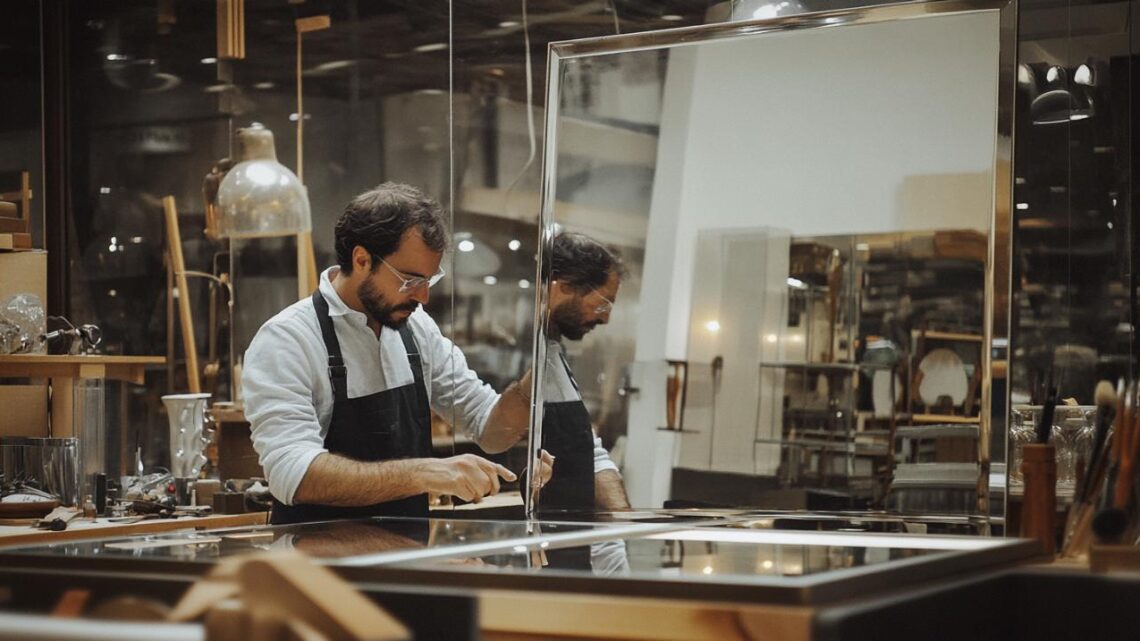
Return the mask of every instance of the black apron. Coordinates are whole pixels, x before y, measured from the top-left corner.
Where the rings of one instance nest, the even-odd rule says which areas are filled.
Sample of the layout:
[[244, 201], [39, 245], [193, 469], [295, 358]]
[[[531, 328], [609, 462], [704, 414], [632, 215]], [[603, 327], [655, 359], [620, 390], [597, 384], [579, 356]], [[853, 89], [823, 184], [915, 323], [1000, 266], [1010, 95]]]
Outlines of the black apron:
[[[334, 394], [333, 415], [323, 444], [331, 453], [362, 461], [381, 461], [405, 458], [431, 457], [431, 419], [421, 360], [411, 329], [406, 324], [399, 330], [415, 380], [411, 384], [362, 397], [349, 399], [347, 395], [347, 374], [338, 340], [329, 313], [328, 304], [318, 289], [312, 298], [329, 358], [328, 372]], [[428, 517], [428, 499], [426, 493], [399, 500], [360, 507], [342, 507], [312, 504], [286, 505], [274, 498], [270, 521], [272, 525], [324, 520], [384, 516]]]
[[[539, 510], [565, 510], [592, 511], [595, 505], [593, 433], [589, 414], [583, 401], [579, 400], [544, 404], [542, 436], [542, 447], [555, 457], [552, 479], [544, 486], [539, 494]], [[574, 389], [580, 393], [578, 385], [563, 354], [559, 353], [563, 367]]]

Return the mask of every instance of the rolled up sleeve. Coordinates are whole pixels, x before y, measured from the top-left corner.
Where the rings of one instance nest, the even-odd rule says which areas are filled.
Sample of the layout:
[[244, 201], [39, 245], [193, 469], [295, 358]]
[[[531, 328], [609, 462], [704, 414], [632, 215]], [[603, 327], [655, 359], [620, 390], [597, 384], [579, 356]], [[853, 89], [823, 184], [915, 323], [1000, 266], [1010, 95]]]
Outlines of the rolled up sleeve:
[[292, 504], [294, 495], [313, 460], [326, 451], [314, 399], [315, 377], [321, 371], [306, 352], [300, 330], [283, 322], [263, 325], [253, 340], [245, 356], [242, 384], [246, 418], [251, 423], [252, 441], [274, 497], [286, 504]]
[[612, 460], [603, 445], [600, 437], [594, 436], [594, 473], [596, 474], [602, 471], [611, 470], [615, 472], [619, 471], [617, 466]]
[[457, 432], [461, 431], [477, 442], [481, 439], [489, 416], [500, 395], [489, 385], [483, 382], [474, 371], [470, 369], [463, 352], [441, 333], [437, 325], [427, 314], [423, 314], [420, 329], [424, 334], [423, 340], [429, 347], [430, 358], [431, 402], [432, 409], [452, 425]]

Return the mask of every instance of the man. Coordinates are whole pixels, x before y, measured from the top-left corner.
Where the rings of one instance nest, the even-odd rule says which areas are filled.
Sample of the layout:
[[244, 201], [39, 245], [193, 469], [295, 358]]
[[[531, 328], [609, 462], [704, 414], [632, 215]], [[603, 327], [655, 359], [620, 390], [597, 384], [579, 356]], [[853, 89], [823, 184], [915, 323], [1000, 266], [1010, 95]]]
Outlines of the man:
[[353, 199], [335, 226], [337, 265], [322, 273], [318, 292], [280, 312], [262, 326], [246, 353], [242, 386], [253, 441], [274, 497], [272, 524], [373, 516], [427, 516], [429, 493], [451, 495], [470, 502], [499, 491], [500, 479], [515, 480], [513, 472], [476, 455], [431, 458], [430, 408], [450, 417], [488, 453], [506, 450], [528, 431], [530, 380], [515, 382], [501, 396], [477, 378], [461, 354], [420, 307], [429, 301], [429, 288], [444, 276], [440, 265], [447, 239], [440, 206], [412, 186], [386, 183]]
[[550, 481], [539, 494], [540, 509], [607, 510], [624, 510], [630, 507], [621, 476], [592, 429], [591, 419], [565, 356], [562, 340], [580, 340], [597, 325], [607, 324], [625, 269], [619, 255], [588, 236], [574, 233], [560, 233], [553, 241], [547, 320], [545, 327], [547, 341], [546, 376], [544, 388], [543, 448], [555, 457], [557, 466]]

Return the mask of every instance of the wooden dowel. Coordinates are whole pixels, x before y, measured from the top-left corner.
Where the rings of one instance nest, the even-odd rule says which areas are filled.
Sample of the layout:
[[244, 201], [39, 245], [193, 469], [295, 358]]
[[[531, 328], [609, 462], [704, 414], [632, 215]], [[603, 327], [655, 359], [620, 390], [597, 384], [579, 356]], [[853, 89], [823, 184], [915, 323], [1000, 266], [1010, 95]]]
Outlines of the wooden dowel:
[[162, 199], [167, 231], [167, 237], [178, 296], [178, 307], [185, 354], [189, 393], [201, 393], [196, 343], [183, 255], [178, 224], [176, 205], [174, 196], [167, 196]]

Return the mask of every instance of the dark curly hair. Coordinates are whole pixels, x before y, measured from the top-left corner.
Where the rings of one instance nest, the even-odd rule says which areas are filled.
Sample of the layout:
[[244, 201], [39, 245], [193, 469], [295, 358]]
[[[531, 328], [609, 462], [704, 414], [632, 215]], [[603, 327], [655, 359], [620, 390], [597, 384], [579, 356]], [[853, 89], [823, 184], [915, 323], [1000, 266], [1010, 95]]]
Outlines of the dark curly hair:
[[625, 278], [627, 271], [619, 253], [587, 235], [579, 233], [563, 232], [554, 238], [551, 265], [551, 278], [567, 284], [573, 289], [581, 294], [602, 286], [608, 281], [611, 272], [616, 272], [620, 278]]
[[335, 247], [338, 265], [347, 273], [352, 273], [352, 252], [357, 245], [362, 246], [374, 257], [373, 271], [379, 266], [378, 258], [383, 258], [397, 251], [403, 234], [413, 227], [417, 228], [425, 244], [434, 251], [443, 253], [448, 247], [448, 238], [441, 206], [417, 188], [405, 184], [386, 182], [355, 197], [346, 207], [335, 227]]

